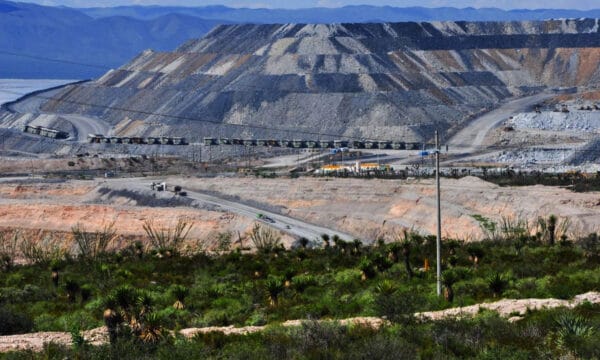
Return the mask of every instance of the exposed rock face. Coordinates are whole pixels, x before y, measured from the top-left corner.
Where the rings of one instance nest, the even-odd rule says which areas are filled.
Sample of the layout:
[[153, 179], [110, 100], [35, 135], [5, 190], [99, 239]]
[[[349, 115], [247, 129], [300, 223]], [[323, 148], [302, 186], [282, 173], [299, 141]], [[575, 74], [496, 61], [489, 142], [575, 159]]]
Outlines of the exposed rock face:
[[[586, 86], [599, 83], [600, 37], [597, 19], [527, 22], [455, 22], [310, 25], [299, 24], [218, 26], [203, 38], [186, 43], [173, 52], [156, 52], [147, 50], [117, 70], [112, 70], [94, 82], [67, 88], [46, 104], [44, 110], [50, 112], [82, 113], [106, 118], [123, 135], [159, 135], [158, 131], [178, 136], [271, 136], [289, 138], [316, 137], [299, 131], [368, 138], [420, 140], [431, 137], [434, 126], [449, 133], [464, 125], [471, 116], [493, 107], [505, 98], [541, 90], [545, 87]], [[110, 106], [112, 110], [83, 104]], [[249, 123], [253, 128], [235, 126]], [[140, 112], [123, 111], [118, 109], [132, 109]], [[151, 113], [166, 114], [170, 116], [156, 116]], [[164, 125], [157, 129], [156, 122]]]

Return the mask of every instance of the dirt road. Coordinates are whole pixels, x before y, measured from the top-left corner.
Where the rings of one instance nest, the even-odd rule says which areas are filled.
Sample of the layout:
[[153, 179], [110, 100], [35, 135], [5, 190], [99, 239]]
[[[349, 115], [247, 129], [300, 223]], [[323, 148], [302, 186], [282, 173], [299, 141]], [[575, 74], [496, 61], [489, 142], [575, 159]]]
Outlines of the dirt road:
[[487, 134], [496, 127], [511, 116], [517, 113], [522, 112], [528, 109], [532, 106], [556, 95], [556, 94], [541, 93], [531, 96], [516, 99], [508, 102], [496, 109], [491, 111], [480, 117], [474, 120], [450, 139], [448, 143], [453, 152], [457, 152], [469, 154], [477, 152], [482, 148], [484, 140]]
[[[349, 241], [355, 238], [351, 235], [328, 228], [312, 224], [311, 223], [263, 209], [258, 207], [249, 205], [240, 201], [234, 201], [225, 198], [196, 191], [191, 191], [186, 188], [187, 197], [195, 200], [201, 203], [212, 205], [222, 210], [246, 217], [250, 219], [255, 219], [271, 227], [298, 238], [304, 237], [310, 240], [315, 240], [320, 241], [320, 235], [325, 234], [332, 236], [336, 235], [345, 240]], [[148, 191], [147, 185], [150, 181], [146, 178], [135, 178], [131, 179], [115, 179], [111, 181], [107, 181], [105, 185], [112, 186], [117, 185], [116, 188], [126, 189], [136, 191]], [[162, 196], [172, 196], [171, 194], [163, 193]], [[257, 217], [262, 213], [261, 220]]]
[[41, 108], [46, 101], [63, 89], [60, 88], [58, 89], [52, 89], [45, 92], [30, 95], [17, 103], [10, 106], [10, 109], [18, 113], [47, 114], [58, 115], [72, 124], [76, 132], [71, 136], [71, 140], [82, 142], [86, 142], [88, 134], [101, 134], [108, 135], [112, 127], [112, 126], [102, 119], [79, 115], [73, 114], [49, 113], [41, 111]]

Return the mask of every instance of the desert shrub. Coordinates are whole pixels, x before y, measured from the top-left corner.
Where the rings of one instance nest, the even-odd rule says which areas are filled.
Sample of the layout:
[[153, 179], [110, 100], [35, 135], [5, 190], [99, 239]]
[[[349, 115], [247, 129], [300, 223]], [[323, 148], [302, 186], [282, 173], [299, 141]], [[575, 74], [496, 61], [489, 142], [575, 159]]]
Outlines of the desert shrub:
[[341, 345], [346, 343], [345, 340], [348, 332], [348, 328], [335, 323], [328, 322], [304, 321], [300, 327], [291, 330], [291, 336], [294, 340], [297, 349], [300, 354], [309, 358], [319, 358], [330, 357], [335, 354], [335, 350], [339, 349]]
[[12, 236], [8, 236], [8, 234], [4, 232], [0, 232], [0, 269], [7, 271], [11, 270], [14, 264], [15, 259], [18, 254], [18, 245], [20, 241], [20, 236], [19, 232], [14, 232]]
[[359, 331], [361, 327], [350, 328], [350, 337], [352, 339], [347, 341], [349, 347], [344, 352], [344, 357], [348, 359], [387, 359], [391, 360], [396, 359], [411, 359], [418, 358], [418, 348], [401, 337], [396, 336], [386, 331], [374, 331], [368, 328], [366, 333]]
[[274, 251], [278, 249], [282, 246], [281, 241], [281, 237], [280, 233], [269, 227], [263, 226], [259, 223], [255, 223], [251, 231], [250, 236], [252, 242], [254, 246], [258, 252], [266, 253]]
[[13, 310], [7, 307], [0, 307], [0, 335], [7, 335], [20, 334], [30, 332], [33, 328], [33, 321], [27, 315]]
[[116, 238], [116, 231], [113, 223], [105, 224], [103, 229], [92, 232], [87, 231], [83, 225], [79, 224], [76, 225], [71, 229], [74, 240], [78, 250], [78, 256], [85, 260], [95, 260], [106, 254], [109, 247]]
[[187, 237], [194, 224], [184, 218], [179, 218], [177, 224], [173, 227], [158, 227], [151, 218], [144, 221], [143, 228], [147, 235], [154, 250], [161, 252], [174, 251], [179, 251], [180, 247]]
[[407, 324], [414, 322], [414, 314], [422, 305], [425, 300], [414, 288], [409, 288], [407, 289], [379, 290], [374, 301], [375, 309], [378, 316], [381, 316], [395, 323]]

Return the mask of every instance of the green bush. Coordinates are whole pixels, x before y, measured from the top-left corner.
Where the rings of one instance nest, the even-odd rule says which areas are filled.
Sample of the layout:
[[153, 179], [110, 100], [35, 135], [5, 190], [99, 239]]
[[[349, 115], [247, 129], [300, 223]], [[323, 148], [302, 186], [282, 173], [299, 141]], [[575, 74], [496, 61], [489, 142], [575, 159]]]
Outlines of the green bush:
[[7, 307], [5, 308], [0, 308], [0, 335], [7, 335], [20, 334], [30, 332], [33, 328], [33, 323], [31, 319], [25, 314], [12, 310]]

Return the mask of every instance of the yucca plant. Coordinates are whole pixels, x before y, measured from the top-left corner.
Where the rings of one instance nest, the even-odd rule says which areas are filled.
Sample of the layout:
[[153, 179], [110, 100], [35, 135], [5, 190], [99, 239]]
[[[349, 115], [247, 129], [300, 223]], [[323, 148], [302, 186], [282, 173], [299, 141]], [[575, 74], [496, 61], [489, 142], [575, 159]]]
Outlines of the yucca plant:
[[92, 294], [92, 286], [88, 284], [84, 284], [86, 285], [81, 286], [80, 291], [81, 298], [81, 302], [84, 303], [88, 301], [91, 298]]
[[139, 308], [139, 317], [142, 318], [147, 314], [151, 312], [153, 308], [154, 302], [152, 298], [148, 292], [144, 291], [139, 291], [137, 299], [136, 298], [137, 305]]
[[326, 249], [330, 247], [330, 238], [328, 234], [322, 234], [321, 237], [322, 241], [323, 239], [324, 246]]
[[281, 278], [274, 276], [270, 276], [264, 281], [264, 286], [269, 302], [269, 307], [277, 307], [278, 303], [278, 297], [280, 293], [284, 290], [283, 280]]
[[493, 295], [494, 299], [495, 298], [501, 295], [504, 291], [508, 285], [508, 280], [503, 277], [498, 273], [493, 274], [488, 280], [488, 288], [492, 291]]
[[65, 283], [65, 288], [67, 295], [67, 299], [71, 302], [75, 302], [76, 297], [80, 290], [80, 286], [79, 285], [76, 281], [72, 280], [67, 280]]
[[284, 272], [284, 281], [285, 279], [284, 286], [288, 289], [291, 285], [292, 278], [295, 276], [296, 272], [295, 270], [291, 268], [287, 268]]
[[120, 314], [117, 310], [118, 304], [117, 300], [114, 295], [109, 295], [103, 300], [103, 304], [104, 308], [103, 317], [104, 322], [108, 330], [110, 343], [115, 343], [117, 339], [119, 331], [119, 324], [121, 323], [122, 319]]
[[185, 308], [185, 306], [184, 302], [186, 297], [188, 296], [190, 291], [187, 287], [180, 285], [176, 285], [172, 287], [171, 292], [172, 295], [176, 300], [173, 306], [176, 309], [181, 310]]
[[312, 275], [297, 275], [299, 276], [294, 276], [292, 279], [292, 283], [295, 290], [299, 293], [303, 292], [307, 287], [312, 286], [317, 284], [315, 277]]
[[298, 241], [299, 245], [304, 249], [306, 249], [310, 242], [306, 237], [301, 237]]
[[364, 281], [371, 278], [375, 277], [376, 273], [376, 270], [374, 265], [373, 262], [366, 257], [363, 257], [360, 262], [358, 266], [361, 271], [361, 279]]
[[139, 337], [142, 342], [150, 344], [154, 344], [158, 342], [164, 338], [163, 332], [162, 319], [157, 313], [150, 313], [145, 316], [144, 321], [141, 327]]
[[63, 262], [57, 259], [53, 259], [51, 262], [50, 266], [51, 272], [51, 279], [54, 286], [54, 287], [58, 287], [59, 283], [59, 277], [60, 277], [59, 273], [63, 266]]
[[120, 314], [124, 321], [128, 322], [131, 326], [135, 326], [137, 323], [137, 318], [135, 312], [135, 306], [137, 302], [138, 294], [137, 290], [128, 285], [123, 285], [116, 289], [113, 293], [115, 300], [117, 305], [120, 310]]
[[352, 253], [355, 255], [360, 255], [362, 246], [363, 245], [361, 240], [359, 239], [354, 239], [352, 243]]
[[484, 253], [483, 249], [480, 245], [476, 244], [471, 244], [471, 245], [467, 247], [467, 252], [469, 255], [470, 260], [473, 262], [474, 267], [478, 267], [479, 264], [484, 255]]
[[399, 255], [401, 250], [401, 246], [400, 242], [396, 241], [391, 243], [388, 246], [388, 259], [394, 263], [397, 263], [399, 259]]
[[443, 272], [441, 281], [444, 286], [444, 297], [448, 302], [452, 303], [455, 295], [453, 287], [455, 283], [459, 280], [456, 272], [450, 269]]
[[409, 237], [405, 237], [404, 241], [401, 244], [402, 252], [404, 260], [405, 268], [407, 273], [408, 279], [412, 279], [413, 275], [413, 272], [412, 267], [410, 263], [410, 258], [412, 247], [412, 243]]

